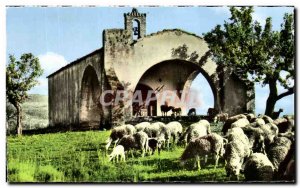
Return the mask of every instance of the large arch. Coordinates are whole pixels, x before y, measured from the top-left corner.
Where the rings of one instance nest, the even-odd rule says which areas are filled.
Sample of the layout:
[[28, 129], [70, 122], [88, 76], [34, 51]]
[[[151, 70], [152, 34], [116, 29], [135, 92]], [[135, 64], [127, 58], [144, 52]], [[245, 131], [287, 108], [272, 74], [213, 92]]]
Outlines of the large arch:
[[95, 69], [90, 65], [88, 65], [85, 69], [83, 74], [81, 83], [80, 100], [80, 107], [79, 120], [81, 128], [91, 128], [89, 129], [97, 128], [101, 125], [100, 124], [103, 113], [101, 105], [99, 101], [101, 89]]
[[[141, 38], [133, 42], [129, 42], [133, 36], [127, 34], [133, 32], [130, 30], [106, 30], [104, 33], [104, 63], [105, 73], [108, 83], [113, 90], [117, 90], [118, 85], [126, 83], [128, 91], [133, 92], [138, 84], [143, 84], [147, 85], [155, 90], [159, 86], [158, 77], [160, 68], [154, 68], [163, 64], [176, 64], [176, 66], [171, 66], [165, 71], [169, 74], [170, 88], [164, 89], [188, 90], [192, 81], [199, 72], [205, 77], [209, 84], [213, 93], [214, 101], [214, 108], [220, 111], [226, 112], [231, 115], [238, 113], [242, 113], [253, 109], [253, 88], [250, 83], [245, 87], [238, 83], [246, 81], [239, 78], [232, 82], [225, 83], [227, 79], [233, 79], [231, 72], [217, 65], [209, 56], [209, 49], [207, 44], [203, 38], [187, 32], [177, 29], [172, 30], [164, 30]], [[230, 107], [230, 100], [225, 99], [234, 94], [237, 97], [234, 104], [239, 105]], [[124, 36], [130, 36], [130, 40], [119, 40]], [[132, 110], [129, 112], [123, 117], [128, 117], [132, 116]], [[174, 79], [178, 75], [183, 77], [178, 78], [176, 84]], [[232, 89], [237, 86], [241, 89]], [[239, 92], [243, 92], [243, 95], [238, 95]], [[181, 97], [179, 92], [178, 99]], [[157, 104], [159, 107], [161, 104]]]
[[[217, 90], [212, 79], [208, 75], [201, 67], [191, 62], [184, 60], [176, 59], [161, 62], [151, 67], [142, 75], [137, 84], [136, 88], [140, 85], [146, 85], [151, 88], [156, 92], [158, 100], [157, 101], [157, 114], [161, 115], [159, 107], [166, 103], [171, 106], [178, 108], [181, 107], [183, 112], [191, 104], [186, 103], [193, 102], [198, 102], [193, 100], [193, 96], [195, 99], [195, 95], [189, 95], [190, 85], [197, 75], [201, 73], [205, 78], [209, 84], [211, 89], [213, 93], [214, 99], [214, 103], [217, 107]], [[173, 94], [175, 97], [173, 101], [165, 95], [170, 96]], [[167, 94], [163, 92], [168, 92]]]

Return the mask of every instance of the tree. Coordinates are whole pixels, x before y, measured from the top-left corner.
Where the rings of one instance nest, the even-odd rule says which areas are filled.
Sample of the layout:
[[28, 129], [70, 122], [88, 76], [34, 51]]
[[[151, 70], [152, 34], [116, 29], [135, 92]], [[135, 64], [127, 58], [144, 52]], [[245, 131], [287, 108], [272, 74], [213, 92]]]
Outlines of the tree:
[[[231, 14], [230, 21], [224, 23], [223, 28], [221, 25], [217, 25], [213, 30], [205, 34], [203, 38], [207, 41], [212, 57], [217, 64], [226, 66], [231, 68], [240, 76], [246, 79], [250, 76], [252, 80], [259, 83], [263, 86], [268, 84], [270, 93], [267, 100], [265, 114], [270, 115], [273, 113], [276, 102], [284, 97], [294, 93], [294, 83], [293, 83], [295, 76], [294, 63], [295, 57], [294, 44], [294, 18], [293, 14], [284, 14], [284, 21], [281, 25], [280, 31], [272, 31], [272, 21], [270, 17], [266, 19], [265, 27], [261, 26], [259, 22], [252, 20], [253, 7], [243, 7], [239, 8], [231, 7], [230, 10]], [[282, 94], [278, 94], [278, 86], [277, 82], [286, 89]]]
[[17, 131], [18, 135], [22, 135], [22, 126], [21, 122], [22, 114], [22, 109], [21, 105], [28, 97], [28, 91], [33, 87], [38, 84], [37, 78], [42, 75], [43, 71], [41, 68], [38, 58], [33, 56], [33, 54], [30, 53], [21, 55], [19, 62], [13, 55], [9, 55], [9, 62], [6, 67], [6, 96], [8, 101], [16, 108], [17, 122]]

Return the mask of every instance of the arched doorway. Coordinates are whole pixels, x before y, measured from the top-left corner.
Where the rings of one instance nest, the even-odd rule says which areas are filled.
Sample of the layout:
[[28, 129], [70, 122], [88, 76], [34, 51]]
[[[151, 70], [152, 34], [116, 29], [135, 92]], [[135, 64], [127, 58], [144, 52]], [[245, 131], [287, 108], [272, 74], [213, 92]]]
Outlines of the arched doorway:
[[[186, 111], [188, 110], [190, 103], [196, 102], [194, 98], [198, 94], [190, 95], [190, 87], [193, 81], [199, 73], [206, 82], [206, 86], [198, 86], [203, 90], [207, 90], [211, 91], [211, 98], [213, 98], [213, 107], [217, 104], [216, 89], [213, 87], [214, 85], [210, 77], [198, 66], [191, 62], [182, 60], [174, 59], [176, 60], [169, 60], [158, 63], [151, 67], [143, 74], [136, 86], [138, 89], [139, 85], [145, 85], [155, 91], [157, 99], [156, 110], [158, 116], [162, 115], [160, 108], [161, 105], [167, 104], [175, 108], [181, 108], [182, 115], [186, 115]], [[170, 115], [171, 111], [166, 114]], [[204, 87], [210, 87], [208, 88], [202, 88]], [[137, 111], [133, 109], [134, 112]]]
[[101, 105], [99, 101], [100, 95], [100, 87], [97, 75], [93, 67], [92, 66], [88, 66], [85, 70], [83, 76], [81, 85], [80, 106], [80, 125], [82, 129], [82, 127], [91, 128], [97, 128], [100, 126], [100, 122], [102, 113]]
[[[135, 97], [133, 102], [132, 105], [133, 116], [156, 116], [157, 114], [157, 100], [155, 95], [155, 91], [150, 87], [144, 84], [138, 84], [135, 89], [134, 94]], [[149, 101], [146, 100], [149, 99]], [[150, 99], [151, 97], [151, 101]]]

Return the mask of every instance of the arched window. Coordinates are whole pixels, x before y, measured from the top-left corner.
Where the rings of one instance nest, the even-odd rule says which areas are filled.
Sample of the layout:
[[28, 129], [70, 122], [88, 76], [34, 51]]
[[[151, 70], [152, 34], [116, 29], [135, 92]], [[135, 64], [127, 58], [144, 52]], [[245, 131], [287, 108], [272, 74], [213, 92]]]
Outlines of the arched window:
[[132, 22], [134, 23], [132, 23], [133, 29], [132, 27], [133, 31], [133, 40], [138, 40], [136, 39], [140, 38], [140, 24], [138, 20], [134, 19]]

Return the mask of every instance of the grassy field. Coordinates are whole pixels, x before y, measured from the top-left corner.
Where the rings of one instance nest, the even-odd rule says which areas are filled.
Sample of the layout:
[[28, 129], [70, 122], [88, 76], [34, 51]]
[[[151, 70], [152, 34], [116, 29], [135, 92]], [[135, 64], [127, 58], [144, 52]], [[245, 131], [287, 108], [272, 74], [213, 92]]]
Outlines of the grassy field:
[[[224, 161], [220, 160], [219, 168], [213, 169], [213, 160], [209, 160], [207, 165], [202, 164], [202, 169], [200, 172], [191, 165], [187, 165], [183, 167], [179, 165], [179, 158], [184, 148], [177, 146], [170, 149], [170, 151], [163, 151], [159, 156], [156, 152], [153, 156], [140, 157], [140, 153], [136, 153], [134, 158], [128, 157], [125, 163], [115, 163], [109, 162], [104, 148], [106, 139], [107, 139], [111, 131], [89, 131], [85, 132], [71, 132], [50, 134], [46, 134], [18, 137], [11, 136], [7, 137], [7, 165], [8, 169], [7, 177], [9, 182], [104, 182], [223, 182], [227, 180], [224, 168]], [[240, 181], [244, 178], [241, 176]]]

